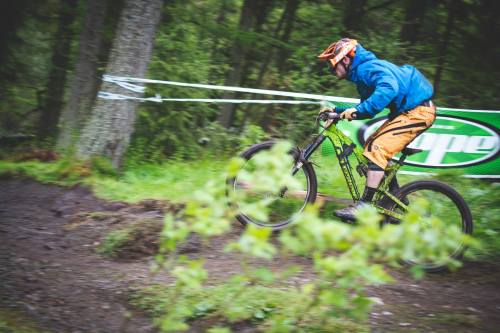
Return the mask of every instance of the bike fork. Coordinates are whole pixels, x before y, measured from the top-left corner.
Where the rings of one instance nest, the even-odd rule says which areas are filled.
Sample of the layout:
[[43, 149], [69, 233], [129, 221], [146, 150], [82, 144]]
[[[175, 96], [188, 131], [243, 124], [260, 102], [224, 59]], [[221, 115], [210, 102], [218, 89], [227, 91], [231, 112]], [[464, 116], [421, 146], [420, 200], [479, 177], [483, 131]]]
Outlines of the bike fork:
[[326, 137], [322, 134], [320, 134], [314, 141], [314, 142], [310, 144], [303, 150], [299, 150], [299, 155], [297, 158], [296, 164], [292, 170], [292, 175], [294, 175], [301, 169], [303, 165], [320, 145], [325, 141]]

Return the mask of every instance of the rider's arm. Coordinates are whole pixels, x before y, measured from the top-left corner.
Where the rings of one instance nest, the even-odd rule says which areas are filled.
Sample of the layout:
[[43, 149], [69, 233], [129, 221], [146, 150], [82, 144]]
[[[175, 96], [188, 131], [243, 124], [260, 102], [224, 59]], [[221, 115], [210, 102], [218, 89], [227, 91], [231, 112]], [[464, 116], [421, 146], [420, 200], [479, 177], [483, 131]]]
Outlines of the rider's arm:
[[340, 114], [349, 108], [350, 107], [336, 107], [335, 110], [336, 113]]
[[395, 77], [388, 69], [380, 65], [378, 65], [360, 73], [360, 79], [369, 87], [374, 87], [374, 91], [369, 97], [355, 107], [358, 111], [358, 119], [371, 118], [384, 109], [398, 94], [399, 86]]

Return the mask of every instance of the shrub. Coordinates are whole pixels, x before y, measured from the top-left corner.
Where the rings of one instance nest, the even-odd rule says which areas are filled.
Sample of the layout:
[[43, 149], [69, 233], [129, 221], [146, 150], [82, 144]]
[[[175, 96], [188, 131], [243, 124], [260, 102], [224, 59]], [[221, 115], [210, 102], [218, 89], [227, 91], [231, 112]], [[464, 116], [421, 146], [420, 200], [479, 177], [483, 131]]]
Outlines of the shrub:
[[[177, 257], [175, 248], [191, 234], [197, 234], [209, 242], [211, 238], [229, 232], [235, 211], [229, 203], [235, 198], [227, 197], [225, 187], [221, 183], [209, 182], [202, 191], [197, 192], [181, 214], [167, 214], [161, 237], [160, 252], [156, 257], [157, 269], [164, 268], [170, 271], [176, 282], [167, 288], [164, 300], [169, 307], [148, 304], [147, 307], [159, 310], [157, 323], [164, 332], [188, 329], [187, 319], [216, 317], [219, 323], [229, 323], [248, 322], [267, 332], [292, 332], [305, 331], [312, 332], [337, 331], [341, 322], [344, 326], [341, 331], [350, 332], [369, 331], [365, 325], [371, 302], [363, 294], [367, 286], [387, 283], [392, 280], [385, 268], [389, 265], [397, 265], [400, 259], [429, 259], [443, 261], [455, 266], [459, 264], [447, 257], [447, 248], [456, 246], [458, 242], [473, 243], [456, 228], [448, 228], [437, 219], [428, 220], [420, 212], [426, 204], [417, 202], [401, 225], [390, 225], [380, 228], [380, 218], [372, 207], [358, 211], [359, 224], [355, 226], [318, 218], [318, 207], [309, 207], [290, 228], [280, 233], [277, 242], [271, 242], [271, 230], [249, 225], [238, 240], [227, 244], [226, 249], [239, 257], [242, 264], [242, 273], [231, 276], [225, 283], [211, 287], [206, 286], [208, 272], [203, 268], [204, 259], [191, 260]], [[296, 288], [282, 283], [290, 271], [271, 272], [263, 267], [257, 267], [249, 264], [249, 258], [274, 259], [278, 250], [285, 255], [298, 255], [312, 257], [315, 279]], [[259, 169], [250, 177], [271, 179], [261, 186], [268, 186], [269, 191], [285, 186], [293, 188], [293, 180], [284, 162], [291, 157], [286, 153], [290, 148], [289, 144], [281, 143], [274, 146], [263, 161], [268, 161], [273, 167]], [[228, 164], [228, 177], [234, 176], [244, 161], [235, 158]], [[266, 210], [261, 208], [270, 200], [265, 198], [263, 203], [256, 203], [253, 209], [264, 215]], [[423, 221], [433, 224], [431, 229], [425, 229]], [[447, 242], [441, 242], [441, 236], [447, 234]], [[415, 275], [421, 275], [422, 271], [415, 269]], [[419, 237], [425, 231], [427, 237]]]

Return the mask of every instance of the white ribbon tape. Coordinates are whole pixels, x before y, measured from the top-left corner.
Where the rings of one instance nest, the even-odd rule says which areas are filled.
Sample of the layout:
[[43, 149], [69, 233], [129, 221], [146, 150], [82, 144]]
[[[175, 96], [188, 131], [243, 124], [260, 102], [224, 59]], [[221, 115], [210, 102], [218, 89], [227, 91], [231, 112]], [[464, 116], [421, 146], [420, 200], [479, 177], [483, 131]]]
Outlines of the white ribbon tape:
[[[225, 86], [201, 84], [184, 83], [182, 82], [168, 81], [145, 79], [104, 75], [103, 78], [104, 81], [117, 84], [127, 89], [128, 89], [121, 84], [126, 83], [146, 83], [161, 84], [196, 88], [218, 90], [241, 92], [257, 94], [292, 97], [297, 98], [314, 99], [312, 100], [330, 101], [352, 103], [359, 103], [359, 99], [336, 97], [322, 95], [290, 92], [273, 90], [236, 87], [232, 86]], [[139, 85], [134, 87], [140, 87]]]
[[[108, 75], [103, 75], [103, 81], [116, 84], [126, 89], [139, 93], [144, 93], [145, 87], [133, 84], [134, 83], [143, 83], [160, 84], [177, 86], [206, 89], [240, 92], [258, 94], [299, 98], [323, 101], [321, 102], [286, 100], [252, 100], [230, 99], [194, 99], [172, 98], [161, 98], [158, 94], [154, 97], [142, 98], [104, 92], [99, 92], [99, 97], [109, 99], [133, 100], [158, 102], [169, 101], [192, 102], [225, 103], [249, 103], [270, 104], [274, 103], [291, 104], [321, 104], [327, 101], [341, 103], [350, 103], [357, 104], [361, 101], [358, 99], [323, 95], [272, 90], [215, 85], [186, 83], [182, 82], [146, 79]], [[452, 111], [459, 111], [483, 113], [500, 113], [500, 111], [494, 110], [476, 110], [449, 108], [441, 108], [437, 108]]]
[[256, 100], [252, 99], [248, 100], [236, 99], [201, 99], [191, 98], [193, 99], [185, 98], [161, 98], [161, 96], [157, 95], [154, 97], [143, 98], [112, 93], [100, 91], [98, 95], [99, 98], [114, 100], [137, 100], [143, 102], [143, 101], [158, 102], [170, 101], [179, 102], [194, 102], [217, 103], [245, 103], [268, 104], [316, 104], [323, 104], [320, 102], [309, 101], [291, 100]]

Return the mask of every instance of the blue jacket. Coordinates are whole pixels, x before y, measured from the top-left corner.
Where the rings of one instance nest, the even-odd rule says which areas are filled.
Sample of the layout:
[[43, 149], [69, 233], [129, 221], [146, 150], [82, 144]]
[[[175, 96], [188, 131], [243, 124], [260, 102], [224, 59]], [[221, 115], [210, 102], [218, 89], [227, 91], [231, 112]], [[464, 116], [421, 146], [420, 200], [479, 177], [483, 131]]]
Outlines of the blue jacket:
[[356, 84], [359, 93], [361, 97], [361, 103], [356, 106], [358, 113], [358, 118], [372, 118], [386, 107], [390, 109], [390, 113], [389, 117], [394, 117], [405, 111], [411, 110], [425, 101], [429, 100], [433, 94], [433, 88], [429, 81], [414, 67], [409, 65], [404, 65], [399, 67], [387, 61], [378, 59], [375, 55], [358, 44], [356, 48], [356, 53], [346, 79]]

